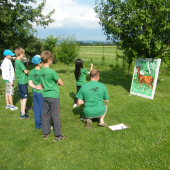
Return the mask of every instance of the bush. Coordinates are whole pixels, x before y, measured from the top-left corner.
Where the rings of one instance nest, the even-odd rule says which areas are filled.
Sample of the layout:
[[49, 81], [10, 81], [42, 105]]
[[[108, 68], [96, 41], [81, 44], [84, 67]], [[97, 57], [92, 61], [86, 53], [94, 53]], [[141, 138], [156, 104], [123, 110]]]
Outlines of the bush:
[[80, 48], [78, 43], [76, 42], [76, 38], [73, 36], [75, 35], [71, 36], [70, 36], [66, 38], [63, 37], [61, 41], [60, 45], [57, 50], [57, 59], [63, 63], [67, 64], [68, 65], [76, 58], [78, 57], [78, 53], [79, 49]]

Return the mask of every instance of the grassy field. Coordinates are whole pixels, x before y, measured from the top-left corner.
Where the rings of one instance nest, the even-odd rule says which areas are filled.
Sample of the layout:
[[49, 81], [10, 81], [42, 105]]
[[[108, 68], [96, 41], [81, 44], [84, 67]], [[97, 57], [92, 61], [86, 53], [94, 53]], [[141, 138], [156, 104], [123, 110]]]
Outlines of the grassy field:
[[[113, 170], [117, 169], [126, 170], [141, 170], [145, 169], [150, 170], [170, 169], [170, 145], [169, 141], [170, 135], [170, 108], [169, 104], [170, 98], [170, 80], [169, 73], [161, 69], [158, 79], [154, 100], [147, 99], [129, 94], [132, 80], [132, 75], [127, 78], [127, 72], [120, 69], [114, 69], [107, 67], [100, 67], [100, 81], [106, 85], [109, 95], [108, 111], [105, 120], [108, 125], [113, 125], [123, 123], [129, 126], [130, 128], [117, 131], [112, 131], [107, 128], [97, 126], [97, 120], [93, 121], [91, 130], [84, 130], [85, 125], [80, 119], [83, 107], [79, 107], [74, 109], [72, 107], [76, 91], [76, 84], [73, 72], [74, 68], [73, 64], [70, 65], [65, 73], [66, 68], [64, 64], [59, 63], [51, 66], [58, 74], [64, 83], [64, 87], [59, 87], [60, 91], [61, 118], [62, 132], [68, 137], [61, 141], [54, 142], [54, 133], [52, 129], [50, 136], [45, 141], [42, 137], [42, 130], [36, 130], [34, 127], [34, 117], [33, 110], [29, 111], [30, 120], [21, 120], [19, 111], [11, 111], [5, 109], [5, 100], [4, 95], [0, 95], [0, 147], [0, 170], [6, 170], [10, 169], [15, 170], [21, 169], [34, 170], [53, 170], [57, 169], [66, 170]], [[29, 86], [29, 98], [26, 106], [32, 106], [32, 92]], [[16, 106], [20, 108], [19, 95], [13, 98]], [[0, 76], [0, 86], [2, 90], [5, 87], [2, 79]], [[81, 52], [82, 58], [86, 58], [88, 55]], [[31, 70], [34, 66], [28, 66], [27, 69]], [[92, 53], [84, 49], [84, 53]], [[93, 68], [99, 68], [95, 63]], [[93, 56], [99, 55], [97, 51]], [[89, 70], [90, 66], [84, 68]], [[89, 75], [86, 80], [89, 81]], [[18, 84], [15, 80], [15, 86]]]
[[[83, 59], [83, 60], [86, 65], [86, 61], [88, 63], [90, 63], [92, 59], [92, 61], [95, 65], [99, 65], [98, 66], [103, 64], [103, 62], [101, 58], [102, 58], [103, 54], [104, 51], [105, 61], [105, 65], [110, 66], [111, 66], [115, 65], [116, 61], [115, 60], [117, 48], [116, 46], [104, 46], [104, 48], [103, 50], [103, 46], [82, 46], [80, 47], [79, 58]], [[121, 59], [119, 59], [118, 63], [121, 64]], [[122, 54], [122, 51], [119, 50], [119, 54]]]

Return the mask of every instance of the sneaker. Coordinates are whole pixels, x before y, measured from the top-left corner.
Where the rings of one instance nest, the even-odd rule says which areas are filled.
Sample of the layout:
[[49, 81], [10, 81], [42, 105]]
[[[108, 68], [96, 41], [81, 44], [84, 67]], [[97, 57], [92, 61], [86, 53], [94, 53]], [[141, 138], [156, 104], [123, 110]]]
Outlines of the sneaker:
[[77, 104], [75, 104], [74, 103], [73, 108], [76, 108], [77, 106]]
[[46, 139], [48, 138], [49, 134], [45, 135], [43, 135], [43, 138]]
[[65, 135], [61, 135], [59, 136], [54, 138], [54, 141], [62, 140], [66, 138], [66, 136]]
[[20, 118], [23, 119], [29, 119], [30, 117], [29, 116], [25, 114], [23, 115], [21, 114]]
[[10, 106], [10, 110], [17, 110], [19, 108], [14, 106], [14, 105], [12, 106]]
[[10, 105], [6, 105], [6, 109], [10, 108]]

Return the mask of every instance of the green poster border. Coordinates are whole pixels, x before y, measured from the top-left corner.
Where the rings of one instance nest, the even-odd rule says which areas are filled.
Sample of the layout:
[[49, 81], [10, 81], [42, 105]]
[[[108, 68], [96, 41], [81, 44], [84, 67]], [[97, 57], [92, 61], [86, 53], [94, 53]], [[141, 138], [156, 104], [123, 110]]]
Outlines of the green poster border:
[[[154, 60], [151, 58], [142, 59], [144, 58], [140, 58], [135, 61], [135, 65], [133, 75], [132, 81], [131, 85], [130, 94], [135, 95], [146, 98], [151, 99], [155, 98], [154, 97], [155, 92], [156, 88], [157, 82], [159, 71], [160, 66], [161, 62], [161, 59], [154, 59]], [[151, 86], [145, 83], [140, 83], [138, 78], [137, 71], [136, 67], [141, 67], [140, 70], [140, 77], [141, 75], [144, 76], [146, 79], [147, 77], [145, 76], [150, 76], [154, 78], [153, 83], [152, 81], [153, 88], [152, 90]], [[142, 84], [142, 87], [139, 86]], [[141, 73], [142, 72], [144, 73]]]

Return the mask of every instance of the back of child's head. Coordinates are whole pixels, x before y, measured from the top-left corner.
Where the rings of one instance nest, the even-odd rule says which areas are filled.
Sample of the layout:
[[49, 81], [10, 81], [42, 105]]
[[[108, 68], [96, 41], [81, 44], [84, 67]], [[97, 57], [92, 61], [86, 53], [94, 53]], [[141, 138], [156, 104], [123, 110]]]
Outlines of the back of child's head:
[[83, 61], [80, 59], [76, 59], [75, 64], [75, 68], [78, 69], [83, 68]]
[[74, 72], [76, 80], [77, 81], [78, 81], [81, 71], [80, 71], [82, 67], [83, 69], [83, 63], [81, 59], [76, 59], [75, 64], [75, 68]]
[[43, 63], [48, 63], [49, 58], [50, 59], [53, 59], [53, 53], [50, 53], [52, 52], [45, 50], [47, 51], [43, 51], [41, 54], [41, 59]]
[[20, 55], [25, 53], [25, 50], [23, 48], [19, 47], [15, 50], [16, 57], [20, 56]]

